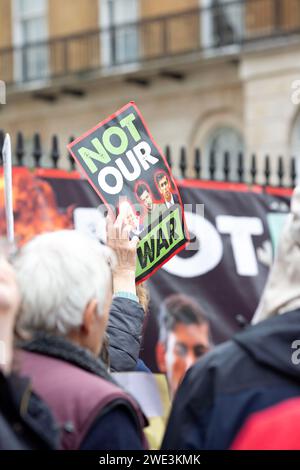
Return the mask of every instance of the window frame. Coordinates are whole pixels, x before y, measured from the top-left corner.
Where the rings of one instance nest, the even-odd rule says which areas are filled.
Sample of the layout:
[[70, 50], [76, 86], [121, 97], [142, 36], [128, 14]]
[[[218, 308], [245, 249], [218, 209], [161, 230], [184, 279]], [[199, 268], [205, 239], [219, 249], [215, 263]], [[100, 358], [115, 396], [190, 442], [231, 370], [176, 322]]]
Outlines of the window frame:
[[[120, 0], [99, 0], [99, 19], [100, 29], [106, 31], [100, 34], [100, 44], [101, 64], [106, 67], [123, 66], [135, 64], [139, 63], [139, 56], [138, 51], [139, 43], [139, 39], [137, 38], [137, 55], [134, 60], [118, 62], [117, 44], [115, 52], [116, 57], [112, 57], [111, 40], [110, 33], [107, 29], [111, 26], [110, 21], [109, 4]], [[136, 5], [136, 10], [132, 18], [123, 22], [116, 22], [112, 25], [120, 28], [123, 24], [139, 22], [140, 14], [140, 3], [138, 0], [134, 0]], [[138, 37], [138, 29], [137, 31], [137, 35]], [[116, 40], [116, 34], [115, 36], [115, 42]]]
[[[13, 40], [13, 44], [15, 49], [14, 53], [13, 68], [14, 81], [21, 83], [25, 81], [24, 76], [22, 54], [22, 48], [26, 45], [47, 41], [49, 37], [49, 26], [48, 22], [49, 6], [49, 0], [44, 0], [44, 14], [42, 8], [38, 11], [28, 12], [22, 14], [19, 7], [20, 3], [19, 4], [20, 0], [12, 0], [12, 22]], [[45, 18], [45, 23], [44, 36], [39, 40], [30, 42], [26, 42], [23, 37], [23, 32], [22, 30], [23, 26], [22, 22], [27, 21], [31, 19], [35, 19], [38, 18]], [[49, 70], [49, 57], [47, 63], [47, 70]], [[41, 3], [38, 2], [40, 7]], [[43, 78], [38, 80], [44, 80]], [[47, 76], [47, 72], [45, 75]]]

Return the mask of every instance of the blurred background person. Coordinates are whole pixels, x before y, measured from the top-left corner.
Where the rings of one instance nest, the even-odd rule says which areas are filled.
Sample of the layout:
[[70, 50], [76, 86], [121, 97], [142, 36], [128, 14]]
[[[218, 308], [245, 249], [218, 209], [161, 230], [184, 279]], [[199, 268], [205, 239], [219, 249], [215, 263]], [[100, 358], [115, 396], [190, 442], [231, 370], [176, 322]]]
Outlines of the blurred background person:
[[52, 449], [56, 448], [58, 443], [58, 429], [47, 407], [31, 390], [30, 381], [26, 378], [22, 378], [14, 371], [13, 354], [14, 331], [16, 318], [20, 302], [19, 290], [16, 281], [15, 273], [12, 267], [1, 254], [0, 263], [0, 450]]
[[173, 294], [166, 299], [161, 308], [159, 315], [159, 339], [156, 348], [156, 355], [158, 367], [161, 372], [166, 373], [172, 397], [174, 395], [186, 372], [201, 356], [208, 352], [211, 346], [210, 337], [210, 329], [208, 321], [206, 317], [198, 305], [193, 299], [181, 294]]
[[294, 356], [293, 343], [300, 338], [300, 187], [296, 187], [292, 197], [291, 210], [281, 236], [274, 262], [257, 310], [253, 318], [252, 325], [236, 335], [229, 341], [218, 346], [195, 365], [187, 374], [177, 394], [163, 444], [164, 449], [228, 449], [247, 418], [253, 413], [267, 408], [290, 398], [300, 396], [300, 371], [298, 360]]
[[123, 277], [129, 277], [131, 263], [135, 266], [136, 242], [126, 239], [124, 232], [117, 230], [111, 222], [108, 228], [108, 240], [122, 240], [118, 253], [113, 256], [113, 252], [90, 237], [75, 231], [59, 231], [40, 235], [23, 247], [15, 262], [22, 297], [19, 321], [19, 327], [31, 332], [34, 336], [29, 341], [24, 342], [18, 356], [21, 372], [31, 376], [34, 390], [38, 391], [52, 410], [62, 428], [61, 445], [63, 449], [141, 449], [145, 444], [142, 430], [144, 418], [136, 402], [117, 386], [99, 357], [107, 322], [112, 296], [112, 269], [120, 274], [115, 279], [114, 289], [121, 291], [126, 283]]

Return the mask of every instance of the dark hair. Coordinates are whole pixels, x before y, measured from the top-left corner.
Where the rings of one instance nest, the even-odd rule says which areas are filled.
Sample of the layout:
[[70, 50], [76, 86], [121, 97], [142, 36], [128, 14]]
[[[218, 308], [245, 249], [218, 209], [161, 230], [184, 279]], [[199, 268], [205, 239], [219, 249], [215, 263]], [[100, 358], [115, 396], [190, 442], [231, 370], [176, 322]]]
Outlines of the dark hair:
[[139, 197], [145, 192], [143, 191], [147, 191], [149, 194], [149, 190], [148, 186], [144, 183], [140, 183], [137, 188], [137, 191], [136, 192], [138, 197]]
[[182, 294], [173, 294], [168, 297], [162, 305], [159, 314], [159, 338], [161, 342], [166, 342], [169, 333], [174, 330], [178, 323], [182, 323], [186, 325], [195, 324], [199, 325], [208, 324], [208, 319], [199, 306], [196, 301], [189, 297]]
[[168, 180], [169, 179], [167, 175], [165, 174], [167, 173], [161, 172], [157, 174], [155, 178], [158, 185], [162, 178], [163, 179], [165, 176]]

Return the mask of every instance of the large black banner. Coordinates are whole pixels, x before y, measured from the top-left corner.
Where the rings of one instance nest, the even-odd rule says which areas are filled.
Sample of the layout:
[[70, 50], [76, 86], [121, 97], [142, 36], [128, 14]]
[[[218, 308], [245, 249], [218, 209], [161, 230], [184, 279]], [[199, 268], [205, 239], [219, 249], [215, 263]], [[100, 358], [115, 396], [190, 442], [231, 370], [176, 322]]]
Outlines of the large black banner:
[[[276, 196], [264, 192], [258, 186], [251, 191], [242, 185], [210, 184], [206, 185], [195, 182], [182, 182], [179, 186], [185, 208], [186, 220], [193, 245], [174, 258], [153, 276], [150, 284], [152, 303], [152, 315], [155, 316], [158, 307], [165, 298], [172, 293], [182, 292], [195, 298], [209, 318], [212, 330], [213, 340], [218, 343], [228, 339], [243, 326], [251, 320], [265, 283], [281, 229], [289, 209], [288, 191], [278, 191]], [[148, 325], [148, 336], [156, 337], [155, 323], [151, 320]], [[144, 353], [147, 358], [151, 355], [152, 348], [148, 349], [149, 344], [146, 340]], [[203, 204], [204, 218], [199, 209], [198, 204]]]
[[[155, 371], [154, 346], [156, 341], [157, 331], [155, 320], [161, 302], [171, 293], [182, 292], [195, 298], [209, 318], [211, 323], [213, 340], [217, 343], [226, 340], [246, 322], [251, 319], [264, 286], [282, 225], [289, 210], [289, 198], [292, 191], [281, 189], [266, 189], [236, 184], [208, 183], [196, 181], [181, 181], [178, 185], [185, 208], [186, 220], [191, 238], [191, 244], [162, 267], [147, 281], [151, 292], [151, 311], [148, 317], [144, 336], [143, 357], [148, 365]], [[104, 238], [105, 230], [105, 220], [99, 206], [99, 199], [86, 180], [81, 179], [78, 173], [69, 173], [58, 170], [36, 170], [33, 174], [25, 169], [15, 169], [13, 174], [15, 226], [17, 237], [22, 244], [37, 233], [50, 230], [73, 227], [95, 235], [99, 238]], [[0, 232], [5, 235], [5, 224], [4, 209], [0, 207]], [[4, 188], [0, 183], [0, 192]]]

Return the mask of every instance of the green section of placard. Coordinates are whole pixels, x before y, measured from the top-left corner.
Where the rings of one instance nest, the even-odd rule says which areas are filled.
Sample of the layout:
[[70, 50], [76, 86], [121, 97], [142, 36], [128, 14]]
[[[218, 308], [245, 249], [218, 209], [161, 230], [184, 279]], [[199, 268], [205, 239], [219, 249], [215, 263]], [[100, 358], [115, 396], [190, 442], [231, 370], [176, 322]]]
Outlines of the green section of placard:
[[136, 278], [140, 277], [145, 272], [152, 268], [156, 264], [167, 254], [183, 241], [185, 238], [182, 223], [180, 210], [178, 206], [174, 211], [171, 212], [153, 228], [151, 230], [139, 243], [137, 251], [137, 261]]

